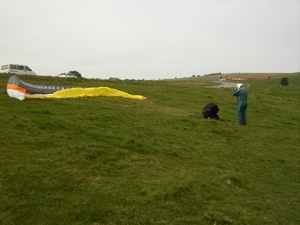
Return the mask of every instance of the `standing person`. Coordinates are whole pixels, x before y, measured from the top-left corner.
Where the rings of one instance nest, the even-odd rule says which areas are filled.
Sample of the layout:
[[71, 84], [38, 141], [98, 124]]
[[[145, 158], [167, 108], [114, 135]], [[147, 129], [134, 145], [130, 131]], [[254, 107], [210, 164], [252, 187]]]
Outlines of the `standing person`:
[[238, 124], [241, 125], [245, 125], [247, 121], [246, 116], [246, 112], [248, 104], [248, 91], [244, 88], [242, 83], [238, 83], [232, 93], [232, 95], [237, 97], [238, 103], [237, 108]]

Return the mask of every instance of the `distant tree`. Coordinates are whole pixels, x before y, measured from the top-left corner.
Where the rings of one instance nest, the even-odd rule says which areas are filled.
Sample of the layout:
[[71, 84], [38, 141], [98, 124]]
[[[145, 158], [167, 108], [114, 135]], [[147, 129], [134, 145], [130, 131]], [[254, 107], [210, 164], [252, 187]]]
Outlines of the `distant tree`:
[[287, 77], [283, 77], [281, 80], [281, 83], [279, 83], [283, 86], [287, 86], [289, 84], [288, 79]]
[[70, 73], [72, 73], [78, 77], [78, 78], [82, 78], [81, 74], [77, 71], [73, 70], [75, 71], [70, 71]]

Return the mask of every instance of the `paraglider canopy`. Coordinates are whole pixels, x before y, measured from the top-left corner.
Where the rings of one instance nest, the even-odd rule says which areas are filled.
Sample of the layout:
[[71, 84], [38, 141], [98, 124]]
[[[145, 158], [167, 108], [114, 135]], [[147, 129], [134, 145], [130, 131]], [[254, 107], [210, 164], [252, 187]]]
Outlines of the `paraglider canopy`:
[[141, 95], [134, 95], [115, 89], [107, 87], [95, 87], [89, 88], [69, 87], [49, 85], [48, 86], [42, 85], [37, 85], [26, 83], [19, 79], [17, 76], [14, 75], [9, 78], [7, 85], [7, 92], [10, 97], [15, 98], [20, 100], [24, 100], [26, 98], [71, 98], [100, 96], [115, 97], [119, 97], [135, 99], [141, 100], [148, 99]]

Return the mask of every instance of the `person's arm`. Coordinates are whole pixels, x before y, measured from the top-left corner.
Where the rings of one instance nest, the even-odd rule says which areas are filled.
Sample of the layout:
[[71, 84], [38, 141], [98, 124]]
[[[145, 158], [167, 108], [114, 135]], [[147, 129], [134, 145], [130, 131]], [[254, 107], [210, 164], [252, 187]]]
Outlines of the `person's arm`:
[[238, 96], [240, 94], [240, 90], [242, 89], [238, 89], [238, 91], [236, 88], [234, 91], [233, 89], [232, 95], [234, 96]]

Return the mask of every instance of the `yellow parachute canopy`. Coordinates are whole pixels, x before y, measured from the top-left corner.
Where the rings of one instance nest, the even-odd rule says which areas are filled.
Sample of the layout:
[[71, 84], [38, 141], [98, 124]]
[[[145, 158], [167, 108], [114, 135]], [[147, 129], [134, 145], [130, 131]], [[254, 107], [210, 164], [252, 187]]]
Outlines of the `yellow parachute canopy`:
[[33, 95], [26, 95], [26, 98], [69, 98], [88, 97], [106, 96], [109, 97], [119, 97], [135, 99], [141, 100], [146, 99], [146, 98], [140, 95], [132, 95], [122, 91], [115, 89], [107, 87], [94, 87], [90, 88], [73, 88], [61, 90], [57, 91], [52, 94], [42, 95], [37, 94]]
[[67, 98], [90, 97], [102, 96], [115, 97], [120, 97], [134, 99], [142, 100], [147, 98], [141, 95], [134, 95], [115, 89], [107, 87], [99, 87], [83, 88], [73, 87], [53, 86], [49, 86], [30, 84], [24, 82], [14, 75], [8, 80], [7, 87], [7, 92], [10, 97], [15, 98], [20, 100], [24, 100], [26, 98]]

